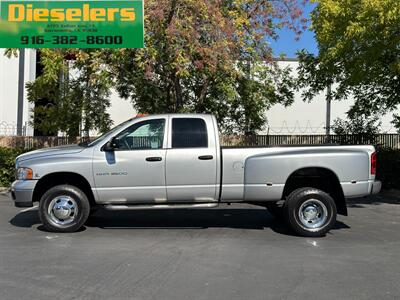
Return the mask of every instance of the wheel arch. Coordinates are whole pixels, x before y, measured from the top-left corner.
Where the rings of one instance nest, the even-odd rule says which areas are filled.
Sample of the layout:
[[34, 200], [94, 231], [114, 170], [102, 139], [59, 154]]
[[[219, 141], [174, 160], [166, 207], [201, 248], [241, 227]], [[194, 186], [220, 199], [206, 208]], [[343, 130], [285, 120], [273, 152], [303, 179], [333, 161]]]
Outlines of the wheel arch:
[[327, 193], [334, 199], [337, 209], [338, 214], [347, 216], [347, 210], [346, 201], [344, 195], [343, 190], [340, 184], [338, 177], [335, 172], [325, 167], [307, 167], [298, 169], [291, 174], [287, 179], [284, 187], [282, 195], [282, 199], [286, 199], [287, 196], [293, 191], [299, 188], [306, 187], [311, 187], [319, 189]]
[[96, 205], [95, 198], [90, 184], [85, 177], [80, 174], [72, 172], [56, 172], [47, 174], [41, 178], [38, 181], [33, 192], [33, 202], [39, 202], [44, 193], [51, 188], [58, 185], [66, 184], [74, 186], [80, 189], [85, 193], [88, 198], [89, 202], [92, 207]]

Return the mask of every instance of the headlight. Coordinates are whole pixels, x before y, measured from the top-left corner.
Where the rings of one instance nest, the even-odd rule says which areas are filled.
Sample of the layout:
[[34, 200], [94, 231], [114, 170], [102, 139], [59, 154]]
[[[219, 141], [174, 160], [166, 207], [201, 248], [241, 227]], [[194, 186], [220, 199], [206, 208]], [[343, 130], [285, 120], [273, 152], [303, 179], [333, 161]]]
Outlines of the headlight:
[[19, 180], [29, 180], [33, 179], [33, 173], [32, 169], [28, 168], [20, 167], [22, 168], [18, 168], [16, 172], [16, 179]]

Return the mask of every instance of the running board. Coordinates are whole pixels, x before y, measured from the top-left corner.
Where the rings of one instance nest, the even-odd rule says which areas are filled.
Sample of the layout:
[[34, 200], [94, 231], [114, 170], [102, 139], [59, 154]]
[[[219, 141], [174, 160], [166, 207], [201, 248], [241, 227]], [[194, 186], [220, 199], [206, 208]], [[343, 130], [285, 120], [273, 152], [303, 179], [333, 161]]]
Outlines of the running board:
[[195, 204], [160, 204], [138, 205], [115, 205], [107, 204], [109, 205], [104, 205], [104, 209], [109, 210], [117, 211], [122, 210], [137, 210], [158, 209], [185, 209], [206, 208], [213, 208], [218, 206], [218, 203], [199, 203]]

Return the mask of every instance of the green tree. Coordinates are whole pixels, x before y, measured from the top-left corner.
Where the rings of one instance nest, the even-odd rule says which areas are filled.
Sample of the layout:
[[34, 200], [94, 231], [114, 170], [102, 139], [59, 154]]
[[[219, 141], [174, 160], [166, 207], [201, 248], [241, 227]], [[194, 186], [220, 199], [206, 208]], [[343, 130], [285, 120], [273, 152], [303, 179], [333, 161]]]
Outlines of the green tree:
[[333, 84], [334, 88], [332, 94], [333, 99], [343, 99], [353, 94], [355, 103], [349, 114], [356, 117], [369, 116], [379, 113], [395, 110], [400, 102], [400, 1], [396, 0], [317, 0], [317, 5], [312, 15], [312, 25], [318, 45], [318, 56], [304, 51], [298, 54], [300, 58], [299, 77], [301, 85], [305, 88], [304, 99], [310, 100], [316, 94], [322, 91], [329, 85]]
[[278, 103], [290, 104], [293, 99], [293, 83], [287, 70], [282, 70], [273, 62], [271, 49], [267, 39], [276, 37], [275, 30], [285, 25], [297, 31], [302, 24], [300, 19], [301, 13], [296, 1], [288, 0], [277, 2], [254, 0], [219, 1], [211, 0], [194, 1], [190, 0], [169, 0], [165, 1], [147, 0], [145, 4], [147, 13], [145, 26], [146, 30], [145, 49], [129, 49], [118, 51], [110, 50], [107, 56], [111, 72], [114, 76], [117, 90], [123, 98], [131, 99], [134, 106], [138, 111], [147, 113], [184, 112], [212, 113], [216, 115], [221, 128], [227, 132], [254, 132], [262, 127], [265, 122], [264, 111], [273, 104]]
[[101, 51], [95, 50], [83, 50], [39, 49], [43, 73], [36, 80], [27, 84], [28, 94], [28, 99], [35, 104], [34, 111], [35, 118], [32, 122], [34, 126], [46, 135], [64, 131], [68, 136], [76, 137], [82, 132], [88, 134], [89, 130], [94, 129], [103, 132], [110, 128], [111, 122], [107, 109], [110, 105], [109, 99], [111, 84], [108, 73], [102, 66]]
[[35, 126], [45, 132], [65, 131], [71, 137], [81, 128], [87, 131], [91, 129], [106, 130], [111, 122], [106, 110], [109, 105], [109, 92], [111, 87], [115, 87], [121, 97], [131, 100], [137, 111], [147, 113], [193, 112], [215, 114], [222, 129], [228, 132], [254, 132], [262, 128], [265, 122], [264, 111], [276, 103], [290, 104], [293, 100], [294, 83], [287, 69], [280, 69], [274, 61], [268, 40], [277, 38], [276, 30], [285, 26], [299, 33], [304, 24], [297, 0], [268, 1], [258, 0], [235, 0], [231, 1], [209, 0], [146, 0], [145, 5], [145, 49], [97, 49], [93, 50], [67, 49], [40, 50], [45, 73], [28, 85], [29, 100], [40, 105], [44, 99], [50, 100], [46, 106], [36, 105], [35, 110]]

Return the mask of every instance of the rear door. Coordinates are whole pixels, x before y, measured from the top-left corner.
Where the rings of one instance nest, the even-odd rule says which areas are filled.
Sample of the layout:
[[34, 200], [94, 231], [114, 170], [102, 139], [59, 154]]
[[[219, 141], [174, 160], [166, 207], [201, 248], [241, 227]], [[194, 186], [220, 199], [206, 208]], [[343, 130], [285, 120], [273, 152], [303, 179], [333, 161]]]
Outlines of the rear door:
[[170, 134], [169, 143], [166, 156], [166, 174], [167, 196], [168, 202], [214, 202], [218, 201], [217, 172], [217, 149], [213, 125], [211, 117], [170, 116]]

